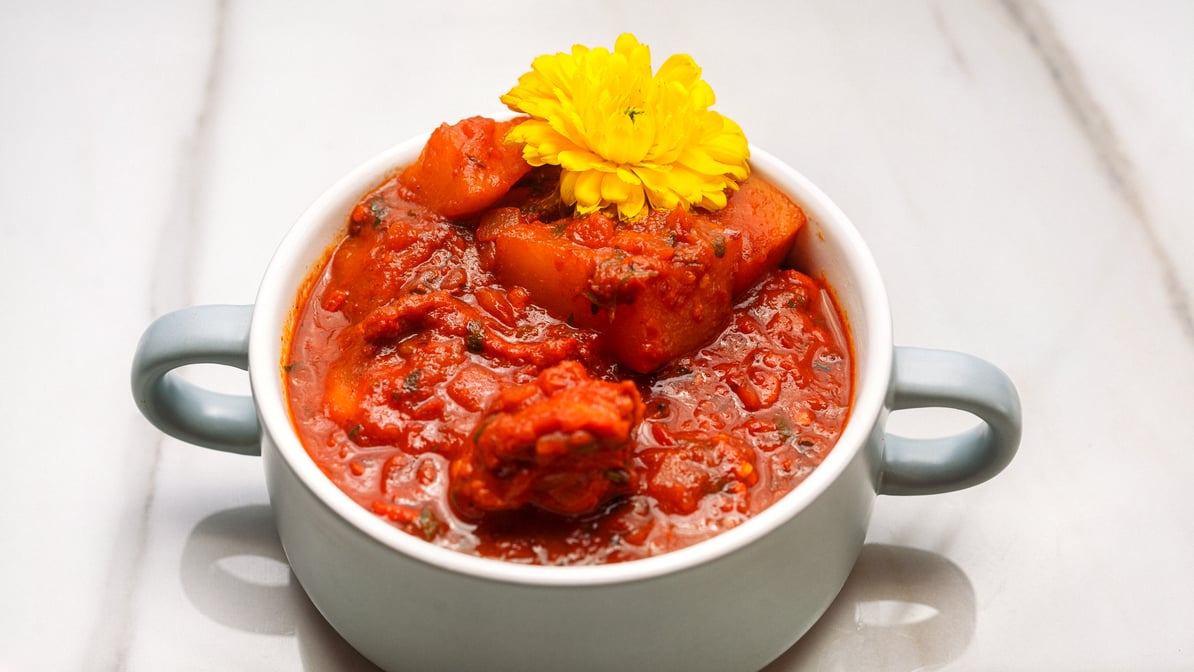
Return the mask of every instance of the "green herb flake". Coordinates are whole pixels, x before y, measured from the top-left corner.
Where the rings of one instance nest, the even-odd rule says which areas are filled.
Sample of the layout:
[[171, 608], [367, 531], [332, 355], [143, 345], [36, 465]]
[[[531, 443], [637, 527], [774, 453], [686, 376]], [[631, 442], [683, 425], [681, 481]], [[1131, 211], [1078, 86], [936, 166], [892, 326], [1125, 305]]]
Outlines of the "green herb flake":
[[484, 326], [481, 320], [474, 319], [467, 322], [466, 329], [466, 347], [469, 352], [474, 353], [482, 353], [484, 346]]
[[441, 522], [430, 507], [425, 506], [421, 510], [417, 522], [425, 539], [430, 539], [434, 538], [441, 528]]
[[629, 483], [629, 473], [624, 469], [617, 468], [613, 469], [610, 469], [605, 472], [605, 476], [607, 480], [616, 485], [625, 485]]
[[570, 450], [575, 454], [582, 455], [587, 455], [596, 453], [602, 446], [598, 441], [594, 440], [570, 446]]
[[486, 416], [479, 422], [477, 427], [472, 436], [472, 440], [474, 444], [479, 442], [483, 433], [496, 418], [497, 416], [493, 414]]
[[358, 423], [352, 426], [348, 431], [348, 437], [352, 440], [356, 440], [360, 434], [363, 429], [363, 425]]
[[596, 295], [592, 290], [585, 290], [581, 295], [589, 301], [591, 314], [595, 315], [599, 313], [602, 308], [604, 307], [602, 299]]
[[619, 287], [623, 286], [632, 280], [639, 279], [649, 279], [654, 277], [658, 274], [657, 271], [646, 269], [640, 269], [632, 263], [628, 265], [626, 272], [619, 278]]
[[726, 241], [723, 235], [719, 234], [713, 238], [712, 243], [714, 254], [717, 258], [723, 258], [726, 252]]
[[406, 376], [403, 382], [403, 393], [410, 394], [416, 392], [418, 389], [422, 371], [421, 368], [416, 368]]
[[379, 198], [375, 198], [370, 203], [370, 211], [374, 219], [373, 224], [374, 228], [380, 226], [382, 222], [389, 212], [389, 208], [385, 204], [383, 199]]
[[782, 441], [788, 441], [793, 437], [795, 433], [789, 420], [785, 417], [781, 416], [777, 416], [776, 421], [776, 429]]

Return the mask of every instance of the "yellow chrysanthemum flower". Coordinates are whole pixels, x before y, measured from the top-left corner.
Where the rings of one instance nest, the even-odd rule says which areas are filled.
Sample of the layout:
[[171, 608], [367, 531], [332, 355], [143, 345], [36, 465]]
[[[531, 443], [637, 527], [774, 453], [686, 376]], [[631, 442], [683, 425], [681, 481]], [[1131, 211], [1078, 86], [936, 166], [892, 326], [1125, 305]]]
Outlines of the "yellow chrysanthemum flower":
[[649, 49], [629, 33], [617, 38], [613, 51], [574, 45], [571, 52], [540, 56], [501, 101], [511, 109], [531, 116], [508, 133], [507, 141], [524, 144], [523, 156], [532, 166], [557, 165], [562, 166], [561, 197], [583, 215], [613, 205], [622, 218], [631, 219], [642, 214], [648, 202], [654, 208], [699, 207], [714, 211], [726, 205], [726, 191], [748, 176], [749, 147], [740, 126], [708, 108], [716, 101], [711, 87], [700, 78], [701, 70], [689, 55], [673, 55], [653, 74]]

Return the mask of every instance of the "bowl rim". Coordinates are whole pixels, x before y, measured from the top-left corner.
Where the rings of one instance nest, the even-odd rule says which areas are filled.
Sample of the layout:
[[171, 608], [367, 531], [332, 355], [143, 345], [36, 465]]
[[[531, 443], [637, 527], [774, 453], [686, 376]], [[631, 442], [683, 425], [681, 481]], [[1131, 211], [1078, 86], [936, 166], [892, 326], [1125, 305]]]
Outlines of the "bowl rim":
[[[850, 261], [860, 304], [865, 314], [865, 340], [854, 332], [860, 320], [847, 320], [855, 353], [854, 398], [847, 426], [826, 459], [789, 493], [736, 527], [690, 546], [647, 558], [609, 564], [556, 566], [532, 565], [480, 557], [438, 546], [403, 532], [360, 506], [326, 477], [305, 450], [294, 429], [286, 407], [282, 373], [282, 351], [297, 291], [326, 251], [344, 231], [350, 209], [362, 195], [394, 174], [396, 169], [415, 160], [430, 132], [410, 138], [372, 157], [345, 174], [312, 203], [284, 235], [266, 269], [257, 294], [250, 327], [249, 354], [250, 383], [263, 430], [263, 450], [271, 443], [303, 486], [339, 518], [375, 542], [422, 563], [477, 578], [534, 586], [590, 586], [640, 581], [687, 570], [732, 553], [764, 537], [807, 508], [836, 481], [866, 444], [885, 407], [892, 370], [893, 351], [890, 307], [877, 266], [860, 233], [832, 200], [800, 172], [752, 143], [750, 168], [792, 197], [805, 211], [811, 226], [818, 226], [834, 239]], [[860, 341], [867, 345], [865, 357], [857, 351]]]

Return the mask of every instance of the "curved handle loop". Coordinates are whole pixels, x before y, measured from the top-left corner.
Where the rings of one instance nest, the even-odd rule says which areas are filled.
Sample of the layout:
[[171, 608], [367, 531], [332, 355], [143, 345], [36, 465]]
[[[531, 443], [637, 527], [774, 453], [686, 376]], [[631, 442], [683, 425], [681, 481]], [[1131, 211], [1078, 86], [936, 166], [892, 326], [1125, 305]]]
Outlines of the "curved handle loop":
[[951, 351], [898, 347], [895, 351], [892, 410], [933, 407], [951, 408], [972, 413], [982, 421], [978, 426], [952, 436], [924, 439], [916, 439], [886, 434], [879, 494], [905, 495], [933, 494], [963, 489], [987, 480], [1002, 471], [1015, 455], [1020, 442], [1022, 421], [1019, 396], [1012, 382], [1005, 373], [986, 361], [970, 355]]
[[149, 326], [142, 337], [133, 360], [131, 381], [134, 399], [143, 415], [162, 431], [184, 441], [214, 449], [246, 455], [259, 455], [261, 431], [254, 404], [251, 396], [225, 394], [205, 389], [178, 376], [173, 370], [183, 365], [208, 363], [225, 365], [247, 370], [249, 330], [253, 306], [208, 305], [188, 308], [164, 315]]

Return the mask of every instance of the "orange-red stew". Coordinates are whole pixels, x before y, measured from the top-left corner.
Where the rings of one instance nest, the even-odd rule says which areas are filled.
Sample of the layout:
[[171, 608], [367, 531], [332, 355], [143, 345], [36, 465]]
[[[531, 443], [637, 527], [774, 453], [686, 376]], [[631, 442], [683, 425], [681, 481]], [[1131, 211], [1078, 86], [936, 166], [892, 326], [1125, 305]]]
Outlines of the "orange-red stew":
[[786, 196], [757, 177], [748, 178], [720, 212], [653, 210], [643, 221], [622, 222], [600, 213], [577, 217], [558, 200], [558, 169], [529, 167], [502, 139], [512, 124], [477, 117], [435, 131], [417, 162], [363, 197], [350, 215], [346, 233], [299, 298], [285, 368], [291, 415], [304, 446], [327, 476], [354, 500], [408, 533], [463, 552], [520, 562], [563, 564], [618, 562], [679, 549], [738, 525], [793, 489], [830, 451], [847, 420], [853, 375], [848, 340], [828, 290], [806, 275], [779, 266], [805, 216]]

